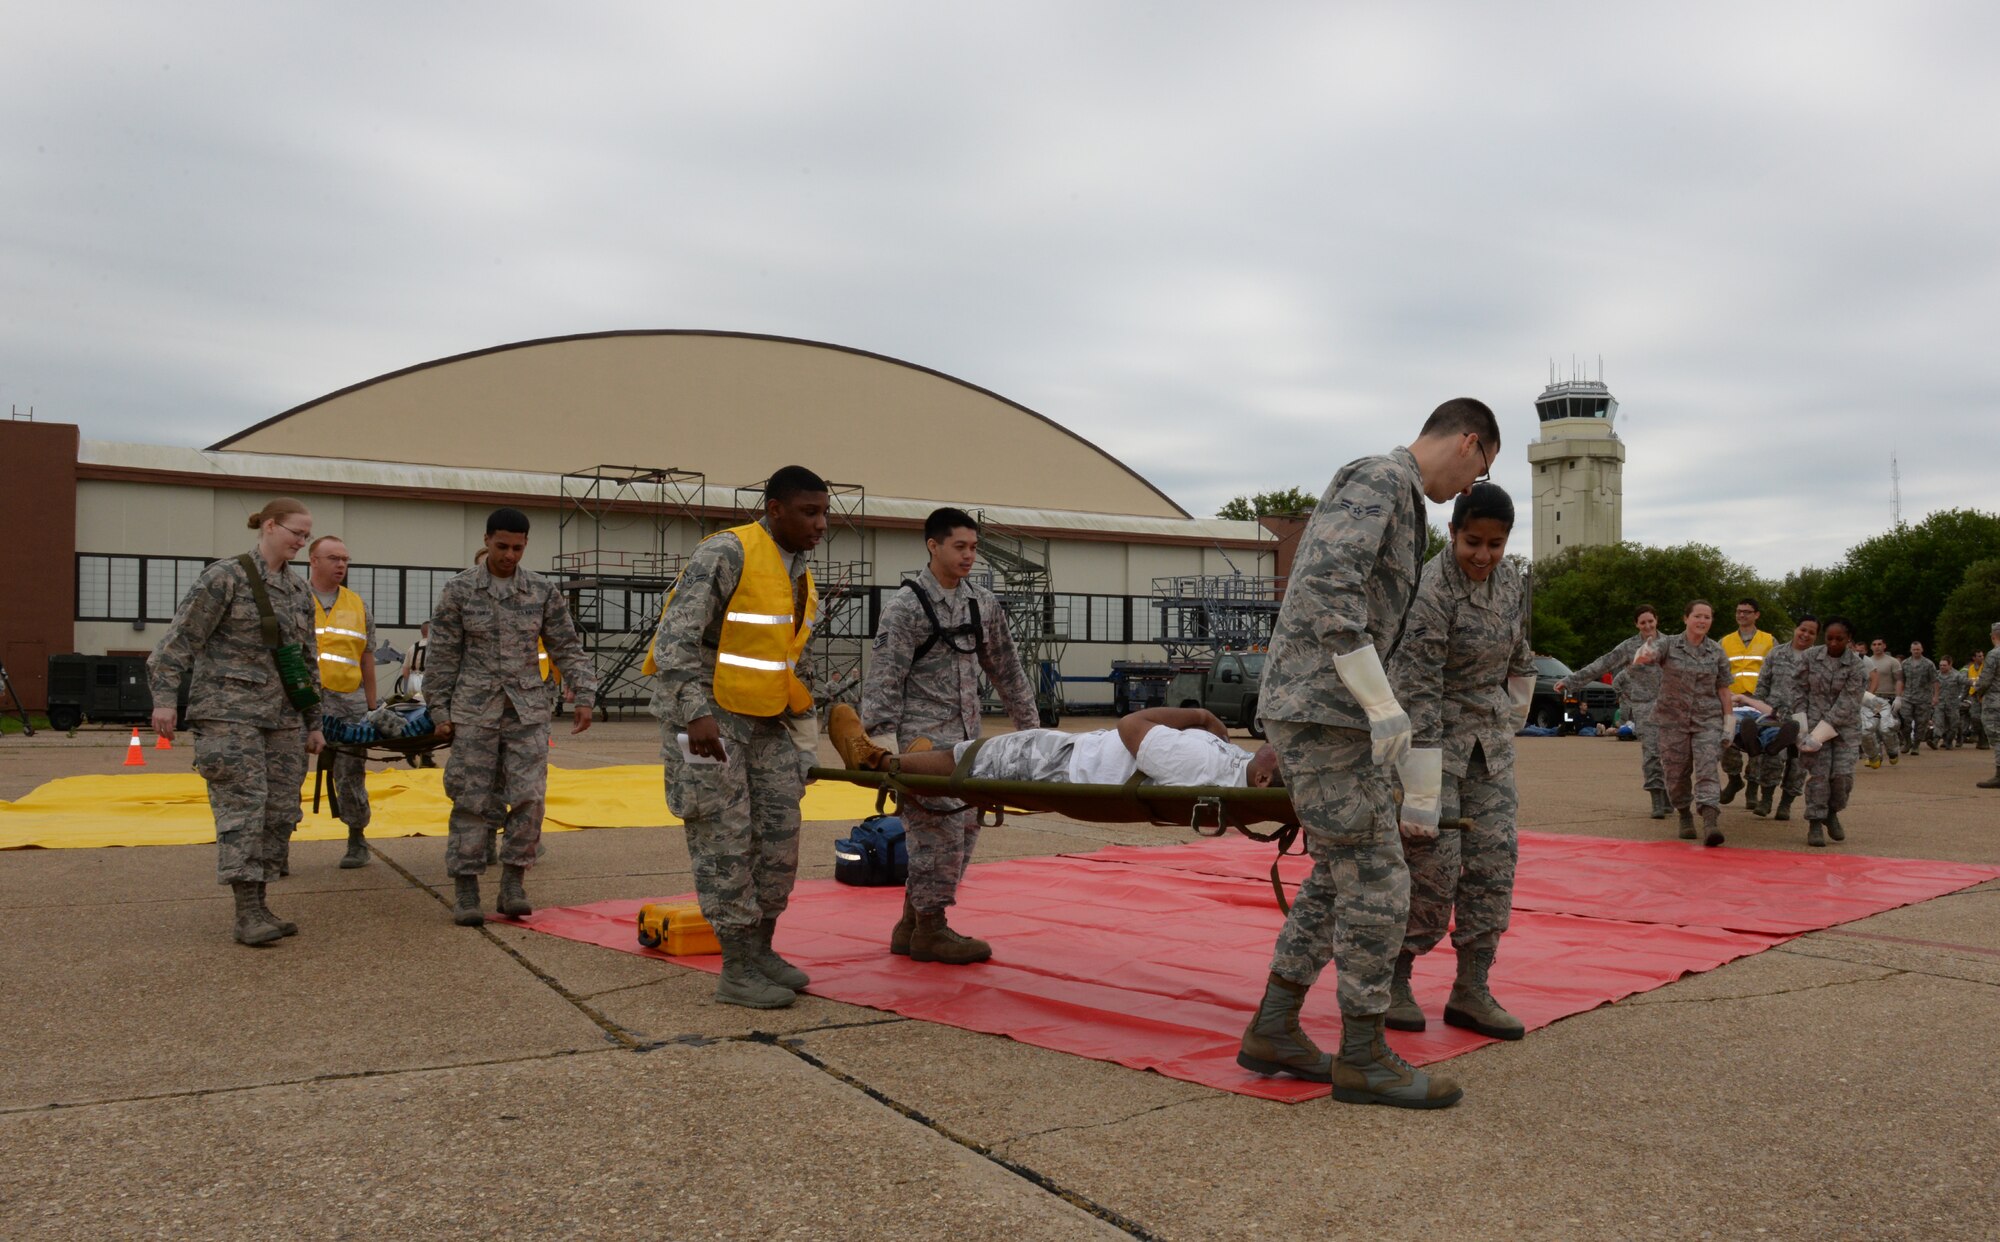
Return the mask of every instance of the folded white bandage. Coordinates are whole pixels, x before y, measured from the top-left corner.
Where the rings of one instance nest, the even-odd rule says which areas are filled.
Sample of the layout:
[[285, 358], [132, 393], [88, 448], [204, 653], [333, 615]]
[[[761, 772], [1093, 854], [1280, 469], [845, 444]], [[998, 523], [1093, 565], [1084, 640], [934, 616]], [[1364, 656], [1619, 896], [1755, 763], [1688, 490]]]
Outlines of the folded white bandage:
[[[1816, 752], [1828, 742], [1838, 736], [1838, 729], [1828, 721], [1822, 720], [1813, 730], [1805, 742], [1801, 743], [1801, 749], [1811, 752]], [[1803, 720], [1802, 712], [1799, 719]]]
[[1419, 830], [1419, 835], [1435, 835], [1439, 822], [1439, 811], [1442, 780], [1442, 750], [1438, 748], [1420, 748], [1408, 750], [1396, 765], [1404, 793], [1399, 819], [1403, 825]]
[[1516, 730], [1525, 727], [1530, 715], [1536, 678], [1531, 675], [1509, 676], [1507, 683], [1509, 697], [1515, 718]]

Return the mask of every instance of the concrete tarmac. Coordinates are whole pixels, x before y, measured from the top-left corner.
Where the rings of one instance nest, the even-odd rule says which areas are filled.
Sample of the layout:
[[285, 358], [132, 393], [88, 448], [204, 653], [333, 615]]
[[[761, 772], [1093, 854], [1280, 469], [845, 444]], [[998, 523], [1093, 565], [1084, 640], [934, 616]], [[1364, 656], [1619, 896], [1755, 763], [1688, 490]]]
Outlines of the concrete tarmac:
[[[1467, 1088], [1459, 1107], [1425, 1114], [1334, 1104], [1281, 1105], [815, 997], [770, 1013], [714, 1005], [710, 975], [508, 927], [451, 926], [440, 838], [382, 840], [368, 868], [338, 871], [339, 842], [301, 842], [271, 901], [302, 933], [265, 951], [234, 945], [210, 846], [0, 853], [0, 1238], [171, 1237], [1167, 1238], [1334, 1237], [1958, 1238], [1995, 1236], [2000, 1208], [2000, 882], [1839, 927], [1438, 1065]], [[1993, 771], [1991, 753], [1961, 749], [1860, 772], [1845, 852], [2000, 863], [2000, 794], [1972, 787]], [[1635, 746], [1604, 739], [1522, 739], [1522, 825], [1529, 829], [1656, 840], [1673, 826], [1646, 818]], [[528, 891], [537, 904], [566, 904], [692, 888], [681, 829], [552, 832]], [[128, 732], [0, 739], [0, 798], [60, 775], [119, 771]], [[986, 833], [980, 860], [1189, 839], [1184, 829], [1086, 825], [1037, 816]], [[653, 761], [658, 740], [649, 723], [615, 722], [558, 741], [551, 760], [566, 768]], [[1722, 814], [1730, 845], [1805, 851], [1805, 823], [1754, 819], [1738, 802]], [[830, 876], [834, 823], [804, 831], [802, 876]], [[192, 748], [146, 752], [150, 770], [185, 770]]]

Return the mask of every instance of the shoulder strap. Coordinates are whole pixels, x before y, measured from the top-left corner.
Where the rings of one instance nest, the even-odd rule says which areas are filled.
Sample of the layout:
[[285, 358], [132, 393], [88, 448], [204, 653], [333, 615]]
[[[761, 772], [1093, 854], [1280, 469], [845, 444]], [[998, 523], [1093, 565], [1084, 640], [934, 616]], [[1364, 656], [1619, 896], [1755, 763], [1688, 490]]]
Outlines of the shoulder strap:
[[281, 632], [258, 566], [250, 553], [243, 553], [237, 559], [244, 569], [260, 616], [261, 637], [265, 646], [275, 649], [283, 645]]
[[930, 627], [930, 634], [916, 649], [912, 657], [912, 664], [921, 659], [942, 639], [942, 629], [933, 605], [918, 581], [914, 579], [905, 579], [899, 587], [910, 589], [919, 603]]

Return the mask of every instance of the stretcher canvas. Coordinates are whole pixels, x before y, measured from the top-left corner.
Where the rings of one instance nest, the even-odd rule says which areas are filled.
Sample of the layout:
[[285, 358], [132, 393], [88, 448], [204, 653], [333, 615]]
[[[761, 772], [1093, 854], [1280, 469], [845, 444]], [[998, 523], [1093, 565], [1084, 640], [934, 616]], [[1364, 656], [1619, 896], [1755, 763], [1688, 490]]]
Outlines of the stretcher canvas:
[[[849, 888], [830, 881], [800, 882], [776, 946], [813, 977], [812, 994], [1116, 1063], [1249, 1096], [1295, 1103], [1329, 1094], [1327, 1086], [1249, 1074], [1234, 1063], [1238, 1042], [1261, 990], [1281, 918], [1267, 881], [1270, 847], [1236, 839], [975, 864], [961, 889], [954, 919], [995, 944], [993, 961], [965, 968], [919, 963], [887, 954], [886, 937], [901, 908], [902, 890]], [[1493, 972], [1494, 989], [1530, 1029], [1772, 947], [1798, 934], [1999, 878], [2000, 868], [1922, 861], [1732, 849], [1523, 833], [1516, 912]], [[637, 943], [633, 920], [647, 897], [538, 911], [521, 922], [537, 931], [656, 957]], [[1493, 1041], [1434, 1021], [1425, 1033], [1389, 1033], [1392, 1045], [1412, 1063], [1430, 1064]], [[1448, 942], [1418, 961], [1412, 985], [1427, 1013], [1439, 1015], [1456, 967]], [[1324, 1047], [1337, 1041], [1339, 1017], [1330, 978], [1310, 995], [1303, 1021]], [[719, 970], [719, 957], [672, 959], [698, 969]], [[1295, 882], [1306, 864], [1296, 858], [1286, 865]]]

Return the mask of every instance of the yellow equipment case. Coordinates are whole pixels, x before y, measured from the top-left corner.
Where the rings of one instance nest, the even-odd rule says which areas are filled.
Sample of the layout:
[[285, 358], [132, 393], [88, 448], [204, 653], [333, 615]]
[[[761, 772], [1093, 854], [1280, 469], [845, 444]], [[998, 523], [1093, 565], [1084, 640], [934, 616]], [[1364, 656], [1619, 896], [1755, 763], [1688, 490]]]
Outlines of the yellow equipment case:
[[721, 950], [713, 929], [701, 914], [698, 903], [647, 904], [641, 908], [637, 921], [637, 937], [641, 946], [660, 949], [669, 955], [688, 956], [719, 954]]

